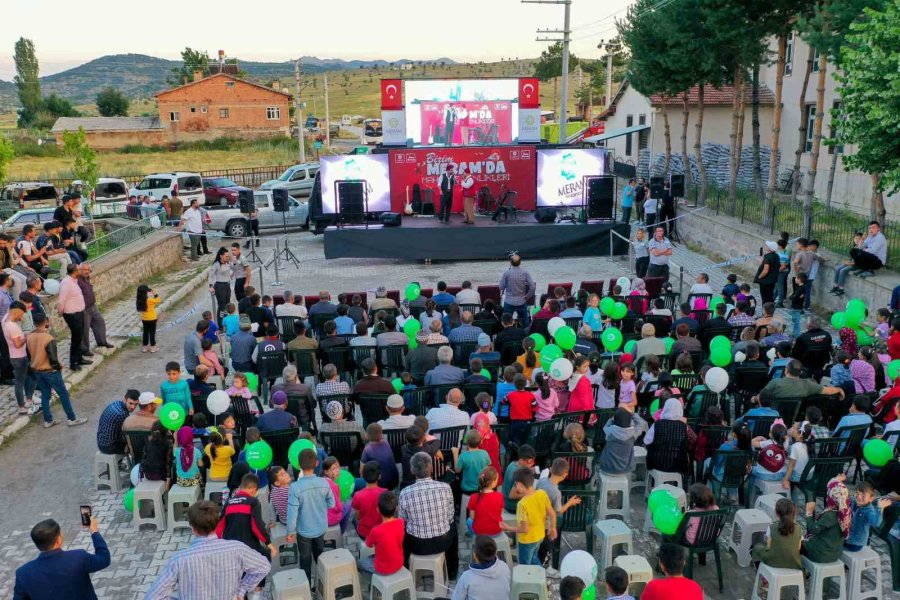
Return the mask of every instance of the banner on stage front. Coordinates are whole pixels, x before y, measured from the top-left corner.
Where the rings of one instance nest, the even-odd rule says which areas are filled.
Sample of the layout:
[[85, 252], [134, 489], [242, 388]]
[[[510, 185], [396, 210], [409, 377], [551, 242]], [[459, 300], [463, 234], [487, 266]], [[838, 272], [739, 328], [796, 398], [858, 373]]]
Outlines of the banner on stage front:
[[541, 132], [540, 127], [541, 123], [540, 116], [540, 109], [519, 108], [519, 125], [518, 138], [519, 142], [532, 142], [536, 143], [540, 142], [540, 138]]
[[388, 146], [406, 146], [406, 130], [405, 111], [401, 110], [382, 110], [382, 125], [383, 135], [382, 144]]
[[474, 176], [476, 190], [486, 185], [493, 196], [498, 197], [502, 189], [516, 192], [516, 208], [522, 210], [533, 210], [535, 206], [535, 148], [531, 146], [513, 146], [509, 147], [478, 147], [399, 149], [389, 151], [390, 161], [391, 207], [395, 211], [402, 211], [408, 196], [412, 197], [414, 185], [419, 184], [423, 199], [425, 189], [432, 189], [436, 207], [440, 198], [439, 181], [448, 164], [455, 165], [458, 174], [468, 167]]
[[334, 214], [336, 211], [335, 182], [343, 180], [365, 180], [368, 196], [368, 212], [382, 212], [390, 210], [391, 203], [390, 196], [390, 186], [388, 156], [384, 154], [367, 154], [365, 155], [328, 155], [320, 157], [322, 206], [322, 214]]
[[584, 177], [604, 175], [605, 149], [599, 148], [586, 149], [570, 148], [562, 149], [542, 149], [537, 152], [537, 206], [575, 206], [581, 204], [583, 196]]

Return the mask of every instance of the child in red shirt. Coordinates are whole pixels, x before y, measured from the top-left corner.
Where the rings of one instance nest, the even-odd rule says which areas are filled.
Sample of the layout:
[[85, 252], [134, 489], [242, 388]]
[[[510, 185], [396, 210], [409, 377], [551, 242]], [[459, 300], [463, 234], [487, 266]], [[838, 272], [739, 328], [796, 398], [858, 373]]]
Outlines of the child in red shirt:
[[362, 477], [366, 483], [366, 487], [354, 494], [352, 499], [351, 506], [354, 511], [357, 524], [357, 533], [364, 541], [372, 529], [381, 523], [382, 519], [377, 507], [379, 495], [386, 490], [378, 486], [380, 475], [380, 465], [375, 461], [369, 461], [363, 465], [361, 471]]
[[528, 424], [534, 420], [536, 400], [532, 393], [525, 390], [527, 382], [523, 374], [517, 374], [514, 379], [515, 391], [508, 393], [505, 400], [509, 405], [510, 423], [510, 442], [518, 446], [525, 443]]
[[669, 600], [673, 598], [681, 600], [703, 600], [703, 592], [701, 586], [694, 581], [683, 576], [683, 570], [685, 562], [684, 551], [681, 546], [671, 543], [663, 543], [660, 547], [658, 557], [661, 569], [667, 577], [654, 579], [647, 584], [641, 597], [644, 600]]
[[381, 524], [374, 527], [369, 533], [365, 542], [367, 547], [374, 548], [374, 556], [368, 556], [357, 560], [358, 568], [362, 571], [384, 575], [391, 575], [403, 568], [404, 560], [403, 544], [405, 532], [405, 521], [395, 517], [398, 502], [395, 493], [385, 490], [378, 498], [378, 510], [383, 519]]
[[479, 489], [478, 493], [471, 495], [468, 502], [467, 509], [469, 516], [468, 523], [471, 530], [475, 535], [497, 536], [501, 533], [502, 512], [504, 499], [502, 493], [495, 491], [499, 480], [498, 472], [492, 467], [486, 467], [481, 472], [479, 479]]

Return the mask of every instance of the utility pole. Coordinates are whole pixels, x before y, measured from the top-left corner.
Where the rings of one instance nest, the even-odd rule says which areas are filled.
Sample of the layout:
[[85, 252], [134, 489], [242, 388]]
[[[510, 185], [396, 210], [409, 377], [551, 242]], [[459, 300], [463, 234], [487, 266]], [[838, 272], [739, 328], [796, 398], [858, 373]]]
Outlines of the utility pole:
[[602, 39], [597, 48], [606, 50], [606, 88], [605, 93], [606, 99], [605, 104], [605, 108], [608, 109], [611, 103], [612, 96], [611, 92], [612, 84], [612, 70], [614, 53], [620, 49], [620, 44], [614, 41], [610, 41], [605, 43]]
[[328, 84], [327, 73], [324, 77], [325, 108], [326, 118], [326, 146], [330, 146], [330, 120], [328, 88]]
[[299, 161], [301, 164], [306, 162], [305, 155], [304, 124], [302, 116], [302, 104], [300, 100], [301, 87], [300, 80], [300, 59], [295, 60], [295, 96], [294, 100], [296, 121], [298, 129]]
[[559, 136], [559, 144], [565, 144], [567, 136], [567, 111], [568, 89], [569, 61], [570, 26], [571, 0], [520, 0], [524, 3], [545, 4], [564, 4], [564, 25], [562, 30], [538, 30], [537, 34], [549, 34], [562, 35], [562, 38], [536, 38], [536, 41], [562, 42], [561, 75], [561, 102]]

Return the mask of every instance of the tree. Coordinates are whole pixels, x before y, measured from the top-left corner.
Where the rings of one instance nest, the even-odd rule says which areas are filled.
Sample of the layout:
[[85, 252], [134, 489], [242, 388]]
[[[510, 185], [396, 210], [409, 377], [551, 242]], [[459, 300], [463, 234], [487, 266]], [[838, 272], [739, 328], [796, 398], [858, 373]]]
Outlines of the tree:
[[99, 114], [104, 117], [127, 116], [128, 114], [129, 101], [127, 97], [118, 90], [109, 86], [100, 91], [96, 97], [96, 102]]
[[41, 107], [41, 92], [39, 78], [39, 64], [37, 59], [33, 42], [28, 39], [21, 37], [15, 44], [14, 60], [16, 71], [14, 82], [18, 89], [18, 95], [22, 107], [19, 112], [18, 127], [28, 127], [33, 124]]
[[61, 117], [76, 117], [81, 115], [68, 99], [52, 94], [42, 101], [41, 111], [45, 113], [54, 119]]
[[73, 159], [72, 171], [75, 178], [81, 180], [83, 193], [89, 200], [92, 214], [94, 209], [93, 192], [96, 188], [100, 174], [100, 167], [96, 157], [96, 152], [88, 145], [85, 131], [82, 126], [76, 131], [68, 131], [63, 133], [64, 153]]
[[[553, 105], [553, 113], [557, 114], [558, 101], [557, 88], [558, 77], [562, 75], [562, 42], [556, 42], [544, 50], [541, 54], [540, 58], [534, 63], [534, 76], [539, 78], [542, 81], [548, 81], [552, 79], [554, 84]], [[570, 52], [568, 66], [569, 73], [572, 73], [579, 63], [579, 59], [575, 55]]]
[[12, 141], [0, 136], [0, 186], [5, 182], [8, 168], [15, 156], [14, 146]]
[[832, 117], [841, 119], [837, 132], [837, 143], [855, 145], [856, 153], [842, 157], [846, 167], [869, 173], [873, 176], [873, 198], [872, 211], [878, 221], [883, 221], [885, 214], [882, 192], [894, 193], [900, 189], [900, 133], [897, 116], [900, 112], [900, 72], [896, 69], [900, 58], [900, 5], [889, 3], [883, 10], [868, 9], [864, 10], [865, 20], [851, 24], [838, 60], [840, 71], [836, 76], [840, 86], [841, 105]]
[[182, 66], [172, 68], [172, 76], [167, 80], [170, 85], [179, 86], [184, 84], [193, 80], [194, 75], [194, 71], [199, 70], [204, 77], [210, 75], [210, 60], [206, 51], [194, 50], [187, 46], [181, 53], [182, 61]]

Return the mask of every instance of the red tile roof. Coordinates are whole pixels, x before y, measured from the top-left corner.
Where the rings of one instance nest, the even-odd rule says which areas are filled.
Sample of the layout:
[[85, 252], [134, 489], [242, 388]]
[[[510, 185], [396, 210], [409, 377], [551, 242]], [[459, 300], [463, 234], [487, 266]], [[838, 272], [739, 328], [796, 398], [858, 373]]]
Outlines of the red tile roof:
[[[735, 91], [733, 86], [725, 85], [720, 88], [716, 88], [708, 84], [704, 88], [704, 105], [732, 105]], [[684, 93], [673, 96], [652, 95], [650, 99], [651, 105], [682, 105]], [[759, 93], [760, 105], [774, 105], [774, 94], [764, 85], [760, 85]], [[688, 93], [689, 104], [694, 105], [698, 102], [698, 92], [699, 86], [693, 86]], [[745, 88], [745, 103], [751, 103], [752, 87], [748, 84]]]

